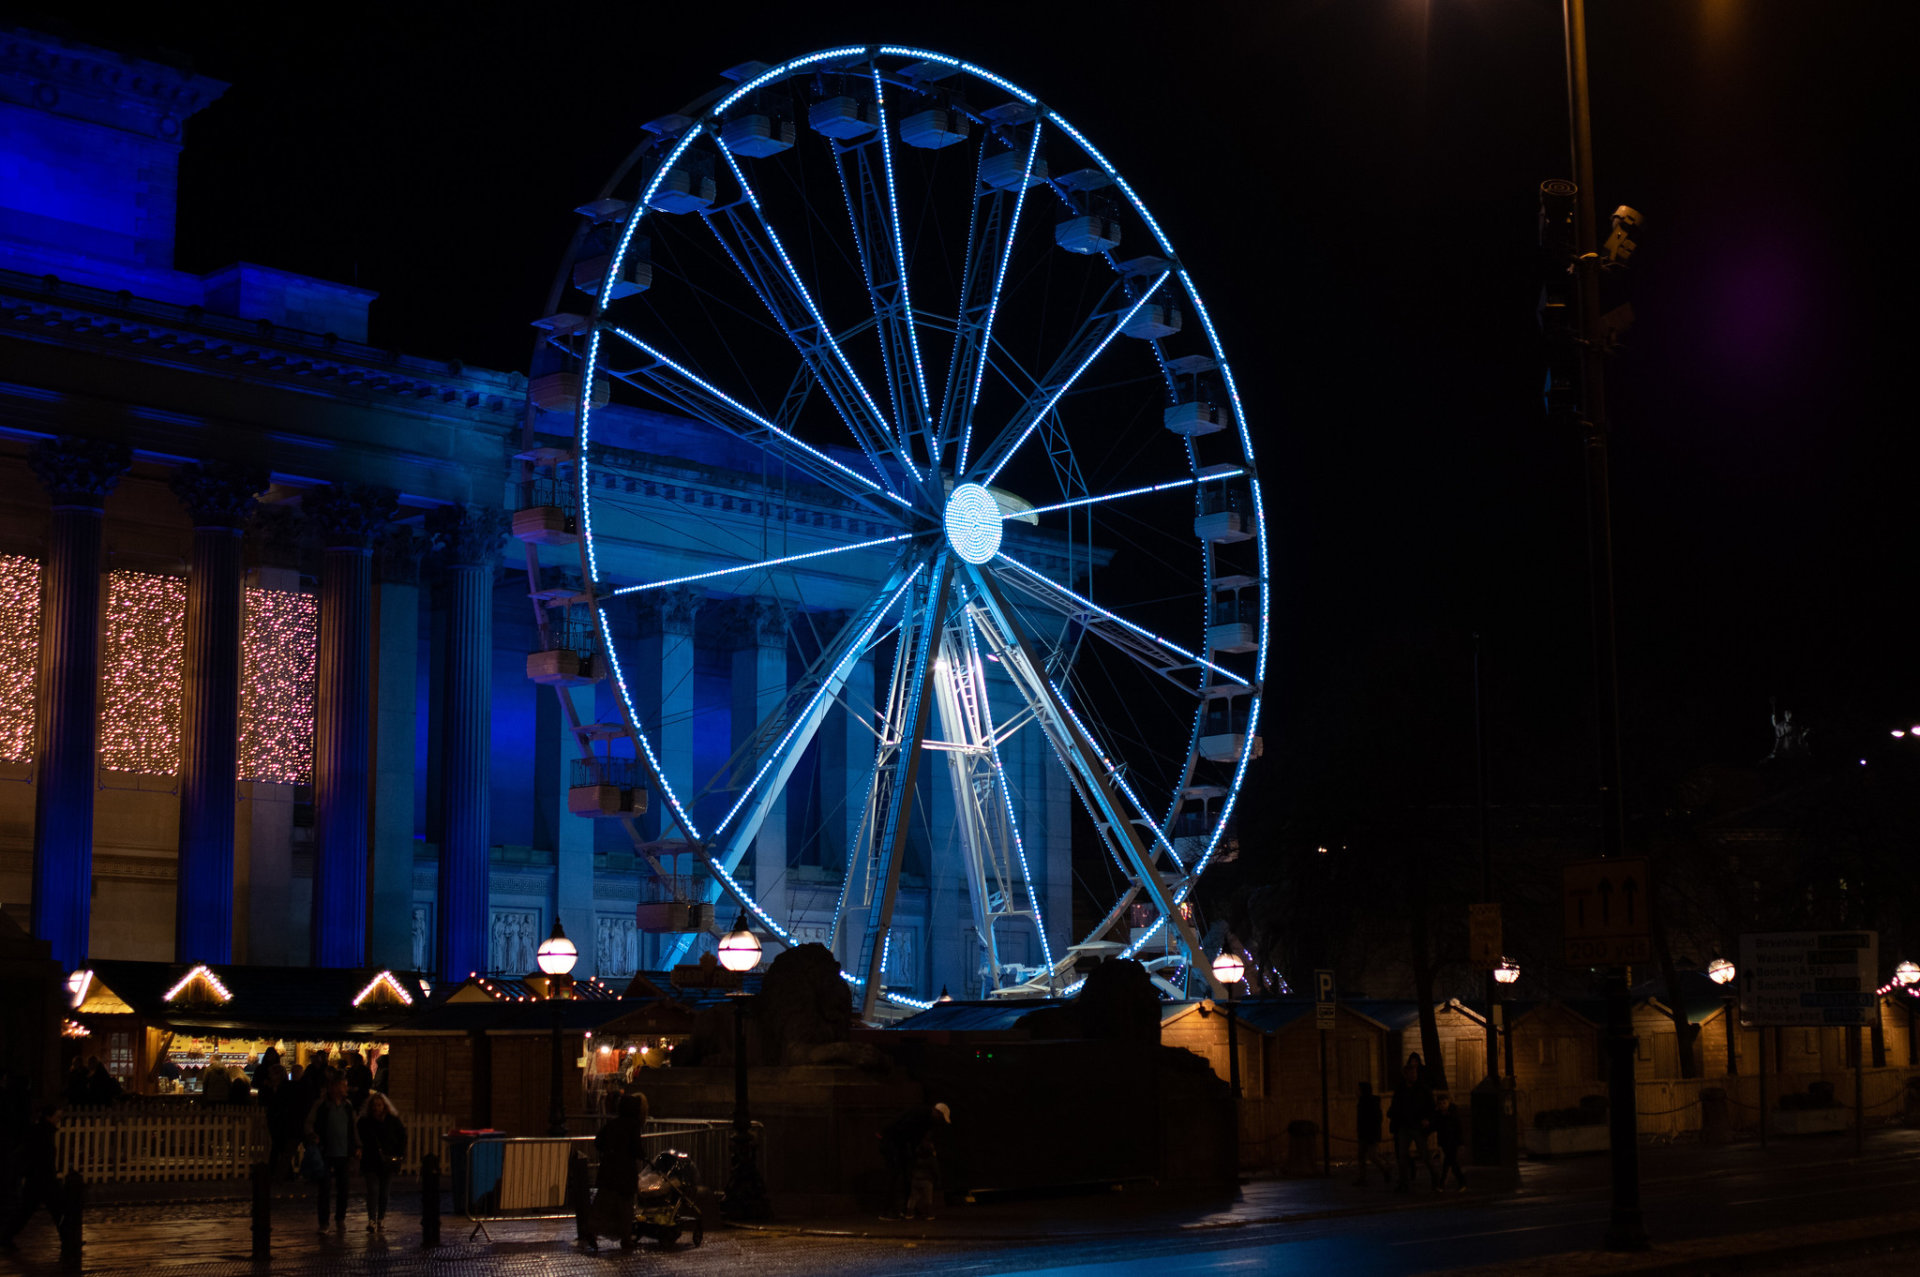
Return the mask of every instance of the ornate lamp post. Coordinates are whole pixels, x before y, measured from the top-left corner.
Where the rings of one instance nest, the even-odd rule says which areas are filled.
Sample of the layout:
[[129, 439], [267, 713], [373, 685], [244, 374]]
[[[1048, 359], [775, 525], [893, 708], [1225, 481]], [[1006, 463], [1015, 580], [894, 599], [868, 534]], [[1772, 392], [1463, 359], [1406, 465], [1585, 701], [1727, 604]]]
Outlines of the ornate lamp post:
[[[744, 1018], [748, 996], [742, 990], [731, 993], [734, 1017], [735, 1114], [731, 1146], [732, 1164], [726, 1195], [727, 1213], [736, 1218], [761, 1218], [767, 1213], [766, 1191], [758, 1169], [756, 1144], [750, 1120]], [[761, 958], [761, 944], [750, 930], [744, 910], [738, 916], [734, 929], [718, 941], [718, 961], [726, 970], [740, 975], [754, 968]]]
[[1228, 1027], [1229, 1077], [1231, 1088], [1237, 1105], [1242, 1092], [1237, 1044], [1237, 1017], [1233, 1014], [1232, 1003], [1244, 974], [1244, 963], [1231, 949], [1223, 947], [1210, 966], [1217, 981], [1225, 987], [1228, 999], [1225, 1013]]
[[563, 1001], [571, 998], [572, 986], [571, 973], [577, 961], [577, 948], [565, 934], [558, 916], [548, 938], [540, 944], [536, 953], [537, 964], [547, 978], [547, 996], [552, 1008], [552, 1023], [550, 1074], [550, 1136], [563, 1137], [568, 1134], [564, 1102]]
[[[1500, 964], [1492, 973], [1497, 989], [1503, 990], [1515, 984], [1520, 977], [1521, 969], [1518, 964], [1503, 956]], [[1505, 1072], [1510, 1082], [1514, 1079], [1513, 1034], [1503, 1009], [1502, 1018], [1505, 1040]]]
[[[1733, 994], [1723, 994], [1726, 1039], [1727, 1075], [1737, 1075], [1737, 1030]], [[1734, 962], [1716, 955], [1708, 964], [1706, 972], [1712, 982], [1723, 988], [1731, 984], [1738, 972]]]
[[1909, 1065], [1920, 1063], [1920, 1041], [1915, 1040], [1916, 1014], [1915, 1003], [1914, 986], [1920, 985], [1920, 965], [1910, 960], [1904, 960], [1895, 967], [1894, 979], [1897, 984], [1907, 991], [1906, 1003], [1908, 1012], [1908, 1049]]

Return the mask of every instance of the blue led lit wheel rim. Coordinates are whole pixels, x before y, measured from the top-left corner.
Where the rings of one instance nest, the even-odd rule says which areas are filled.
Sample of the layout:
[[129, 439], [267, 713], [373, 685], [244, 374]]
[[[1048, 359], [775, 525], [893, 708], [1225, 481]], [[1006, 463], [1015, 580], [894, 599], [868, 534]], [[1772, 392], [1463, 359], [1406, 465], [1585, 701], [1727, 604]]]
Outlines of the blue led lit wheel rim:
[[[1120, 937], [1168, 989], [1200, 987], [1189, 893], [1227, 843], [1238, 789], [1258, 752], [1269, 604], [1265, 526], [1250, 434], [1221, 340], [1188, 272], [1138, 194], [1079, 130], [1033, 95], [984, 69], [925, 49], [844, 46], [747, 73], [659, 121], [582, 215], [543, 321], [521, 471], [526, 491], [577, 508], [577, 538], [529, 539], [527, 558], [543, 632], [588, 635], [620, 730], [583, 722], [582, 744], [630, 770], [648, 794], [648, 815], [624, 820], [644, 865], [641, 899], [675, 896], [748, 912], [773, 946], [816, 938], [834, 947], [867, 1013], [926, 1003], [943, 983], [976, 996], [1040, 995], [1073, 986], [1072, 879], [1104, 881], [1115, 903], [1087, 941]], [[787, 650], [735, 676], [724, 736], [710, 725], [721, 712], [687, 693], [699, 650]], [[890, 912], [902, 877], [930, 883], [952, 875], [969, 912], [947, 919], [923, 899], [911, 920]], [[651, 961], [684, 961], [692, 941], [666, 939]], [[571, 556], [579, 587], [568, 595], [550, 581]]]
[[998, 553], [1002, 540], [1002, 510], [987, 489], [976, 483], [962, 483], [949, 495], [943, 519], [947, 539], [956, 554], [967, 563], [977, 565], [988, 563]]

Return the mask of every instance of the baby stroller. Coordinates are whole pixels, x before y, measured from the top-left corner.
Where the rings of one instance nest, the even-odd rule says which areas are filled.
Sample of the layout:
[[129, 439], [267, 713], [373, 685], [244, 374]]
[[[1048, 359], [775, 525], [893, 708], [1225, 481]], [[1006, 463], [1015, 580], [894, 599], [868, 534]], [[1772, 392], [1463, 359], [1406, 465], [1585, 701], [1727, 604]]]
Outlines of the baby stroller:
[[633, 1228], [634, 1236], [650, 1238], [668, 1247], [677, 1244], [683, 1233], [690, 1233], [691, 1244], [697, 1248], [704, 1240], [704, 1216], [694, 1197], [698, 1181], [697, 1169], [691, 1156], [669, 1148], [656, 1155], [640, 1173]]

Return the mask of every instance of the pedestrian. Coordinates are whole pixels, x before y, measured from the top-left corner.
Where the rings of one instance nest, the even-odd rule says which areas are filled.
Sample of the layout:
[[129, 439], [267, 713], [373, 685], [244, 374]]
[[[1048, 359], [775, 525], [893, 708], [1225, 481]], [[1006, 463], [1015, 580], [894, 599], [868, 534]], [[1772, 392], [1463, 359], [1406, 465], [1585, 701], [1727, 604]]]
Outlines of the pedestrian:
[[894, 1220], [906, 1217], [912, 1190], [912, 1176], [919, 1146], [934, 1130], [951, 1123], [951, 1108], [943, 1102], [927, 1106], [917, 1106], [904, 1112], [877, 1135], [888, 1177], [887, 1197], [880, 1220]]
[[350, 1163], [359, 1146], [354, 1113], [348, 1101], [346, 1082], [343, 1077], [330, 1082], [305, 1119], [304, 1135], [310, 1146], [316, 1149], [323, 1164], [316, 1195], [319, 1232], [327, 1232], [330, 1188], [338, 1192], [333, 1213], [336, 1229], [343, 1230], [348, 1203]]
[[262, 1056], [254, 1075], [254, 1086], [264, 1100], [289, 1080], [287, 1072], [281, 1062], [281, 1056], [276, 1047], [270, 1045]]
[[87, 1087], [87, 1102], [93, 1106], [109, 1107], [117, 1103], [124, 1092], [119, 1080], [108, 1071], [98, 1058], [90, 1057]]
[[202, 1101], [208, 1104], [226, 1104], [230, 1098], [230, 1076], [226, 1066], [215, 1061], [207, 1064], [202, 1071]]
[[1455, 1177], [1458, 1189], [1466, 1189], [1466, 1180], [1458, 1159], [1462, 1136], [1460, 1114], [1445, 1091], [1435, 1094], [1435, 1115], [1433, 1123], [1436, 1144], [1442, 1156], [1441, 1174], [1435, 1188], [1444, 1187], [1449, 1171]]
[[90, 1075], [84, 1060], [76, 1055], [70, 1065], [65, 1078], [65, 1101], [68, 1108], [78, 1108], [87, 1106], [90, 1102]]
[[390, 1090], [390, 1052], [377, 1054], [372, 1067], [372, 1089], [387, 1094]]
[[908, 1208], [908, 1218], [932, 1220], [935, 1188], [938, 1180], [938, 1155], [930, 1132], [918, 1145], [912, 1171]]
[[391, 1177], [404, 1157], [407, 1134], [404, 1123], [385, 1094], [374, 1090], [369, 1096], [358, 1127], [363, 1175], [365, 1179], [368, 1216], [367, 1232], [383, 1233]]
[[40, 1119], [27, 1128], [24, 1139], [22, 1163], [24, 1182], [18, 1204], [0, 1236], [0, 1250], [12, 1251], [16, 1248], [15, 1239], [39, 1207], [44, 1206], [52, 1218], [57, 1232], [62, 1224], [62, 1198], [58, 1173], [56, 1133], [60, 1110], [56, 1104], [43, 1105]]
[[295, 1147], [301, 1140], [306, 1113], [310, 1107], [301, 1075], [301, 1066], [296, 1064], [288, 1081], [276, 1088], [268, 1102], [268, 1127], [270, 1138], [269, 1165], [276, 1174], [291, 1179], [296, 1174], [292, 1158]]
[[357, 1112], [363, 1109], [373, 1088], [373, 1074], [358, 1052], [348, 1052], [344, 1058], [342, 1066], [348, 1085], [349, 1101]]
[[1413, 1160], [1417, 1153], [1420, 1166], [1424, 1167], [1431, 1186], [1435, 1181], [1428, 1144], [1433, 1113], [1432, 1091], [1425, 1081], [1423, 1065], [1419, 1054], [1411, 1054], [1404, 1066], [1402, 1078], [1396, 1087], [1388, 1111], [1389, 1128], [1394, 1140], [1397, 1175], [1395, 1192], [1409, 1192], [1414, 1175]]
[[598, 1250], [598, 1237], [604, 1235], [616, 1238], [623, 1250], [631, 1250], [637, 1242], [634, 1230], [639, 1174], [645, 1156], [643, 1138], [648, 1115], [648, 1104], [644, 1094], [630, 1090], [621, 1096], [617, 1115], [603, 1125], [595, 1137], [598, 1160], [595, 1195], [586, 1220], [578, 1229], [581, 1240], [589, 1249]]
[[1374, 1092], [1370, 1081], [1361, 1079], [1358, 1083], [1356, 1111], [1356, 1136], [1358, 1147], [1358, 1176], [1353, 1183], [1363, 1187], [1369, 1183], [1369, 1170], [1376, 1165], [1380, 1168], [1383, 1185], [1393, 1182], [1393, 1163], [1380, 1148], [1382, 1136], [1382, 1116], [1379, 1096]]

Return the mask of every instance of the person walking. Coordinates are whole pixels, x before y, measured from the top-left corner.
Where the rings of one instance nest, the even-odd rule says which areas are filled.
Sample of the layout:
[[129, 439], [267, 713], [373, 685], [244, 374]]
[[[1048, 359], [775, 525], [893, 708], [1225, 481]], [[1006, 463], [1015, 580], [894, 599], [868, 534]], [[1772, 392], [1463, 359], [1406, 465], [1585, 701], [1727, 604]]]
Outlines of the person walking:
[[298, 1074], [300, 1066], [294, 1065], [295, 1075], [277, 1087], [267, 1101], [270, 1144], [268, 1164], [276, 1174], [291, 1179], [297, 1175], [291, 1159], [294, 1149], [301, 1139], [305, 1115], [311, 1106], [302, 1079]]
[[367, 1232], [383, 1233], [391, 1178], [405, 1155], [407, 1132], [404, 1124], [386, 1095], [374, 1090], [369, 1095], [358, 1125], [368, 1218]]
[[66, 1106], [70, 1108], [86, 1107], [90, 1102], [90, 1077], [85, 1061], [77, 1055], [71, 1063], [66, 1075], [64, 1089]]
[[124, 1092], [120, 1082], [105, 1067], [95, 1055], [90, 1058], [87, 1088], [87, 1102], [93, 1106], [109, 1107], [117, 1103]]
[[1436, 1183], [1428, 1145], [1433, 1113], [1432, 1091], [1425, 1081], [1423, 1065], [1419, 1054], [1411, 1054], [1404, 1066], [1402, 1077], [1394, 1092], [1387, 1115], [1395, 1146], [1395, 1157], [1398, 1173], [1394, 1191], [1409, 1193], [1414, 1176], [1413, 1159], [1417, 1151], [1419, 1163], [1426, 1170], [1430, 1185]]
[[373, 1073], [358, 1052], [347, 1052], [341, 1064], [348, 1084], [349, 1101], [357, 1112], [363, 1109], [373, 1088]]
[[1455, 1177], [1458, 1189], [1466, 1189], [1466, 1180], [1458, 1158], [1462, 1137], [1460, 1114], [1445, 1091], [1435, 1094], [1435, 1115], [1433, 1122], [1435, 1142], [1442, 1156], [1441, 1172], [1435, 1188], [1444, 1188], [1449, 1171]]
[[589, 1250], [598, 1250], [598, 1236], [615, 1237], [623, 1250], [631, 1250], [636, 1242], [634, 1228], [639, 1174], [645, 1155], [642, 1138], [648, 1117], [648, 1104], [644, 1095], [634, 1090], [621, 1095], [617, 1114], [601, 1127], [595, 1138], [598, 1165], [595, 1196], [585, 1220], [578, 1228], [580, 1239]]
[[1392, 1183], [1394, 1176], [1393, 1163], [1380, 1148], [1382, 1136], [1382, 1115], [1379, 1096], [1374, 1092], [1370, 1081], [1362, 1080], [1358, 1082], [1358, 1093], [1356, 1107], [1356, 1138], [1358, 1146], [1358, 1174], [1354, 1184], [1363, 1187], [1368, 1185], [1370, 1168], [1378, 1165], [1383, 1185]]
[[888, 1176], [888, 1194], [880, 1220], [906, 1219], [912, 1192], [912, 1177], [919, 1147], [936, 1129], [951, 1123], [951, 1108], [943, 1102], [929, 1106], [917, 1106], [904, 1112], [878, 1134], [882, 1157]]
[[44, 1205], [58, 1231], [62, 1223], [62, 1198], [57, 1166], [56, 1132], [60, 1111], [58, 1105], [48, 1104], [42, 1107], [40, 1119], [27, 1128], [22, 1149], [22, 1166], [24, 1181], [17, 1206], [0, 1235], [0, 1250], [11, 1251], [16, 1249], [15, 1239], [38, 1209]]
[[330, 1188], [338, 1191], [334, 1212], [335, 1229], [344, 1230], [349, 1192], [350, 1162], [359, 1148], [355, 1117], [347, 1098], [347, 1086], [343, 1077], [330, 1082], [307, 1116], [304, 1128], [304, 1137], [316, 1149], [323, 1164], [323, 1171], [316, 1187], [318, 1228], [323, 1235], [327, 1230]]
[[257, 1092], [264, 1098], [269, 1096], [288, 1081], [288, 1075], [281, 1062], [281, 1056], [276, 1047], [270, 1045], [263, 1054], [254, 1075], [254, 1085]]

